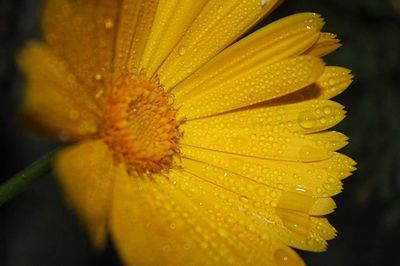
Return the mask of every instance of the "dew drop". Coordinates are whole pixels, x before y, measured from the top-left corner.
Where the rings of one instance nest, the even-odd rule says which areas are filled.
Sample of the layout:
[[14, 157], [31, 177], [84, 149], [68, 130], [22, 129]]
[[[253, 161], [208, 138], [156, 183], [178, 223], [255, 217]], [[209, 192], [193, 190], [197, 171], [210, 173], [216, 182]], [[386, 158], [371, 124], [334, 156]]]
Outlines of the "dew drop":
[[178, 50], [178, 54], [181, 56], [185, 55], [186, 51], [186, 47], [185, 46], [181, 46]]
[[295, 189], [296, 192], [301, 193], [306, 193], [307, 191], [306, 187], [301, 186], [297, 186]]
[[95, 78], [98, 82], [99, 81], [103, 78], [101, 74], [99, 73], [98, 72], [95, 76]]
[[302, 160], [306, 160], [310, 159], [313, 154], [315, 150], [312, 146], [306, 146], [302, 147], [299, 151], [299, 156]]
[[109, 19], [109, 18], [105, 20], [105, 24], [104, 25], [106, 29], [111, 29], [114, 25], [113, 21], [111, 20], [113, 19]]
[[332, 110], [332, 108], [328, 106], [326, 106], [325, 108], [324, 106], [323, 112], [327, 115], [331, 114]]
[[316, 123], [316, 116], [311, 113], [307, 112], [303, 112], [299, 115], [298, 120], [298, 122], [301, 127], [305, 129], [310, 129], [314, 127], [315, 127]]
[[275, 261], [278, 266], [285, 266], [296, 265], [300, 265], [299, 263], [299, 259], [293, 255], [289, 253], [283, 249], [279, 249], [275, 251], [274, 256]]
[[325, 183], [324, 182], [323, 187], [326, 191], [332, 191], [334, 187], [329, 183]]
[[307, 245], [311, 246], [311, 247], [315, 245], [315, 243], [313, 239], [307, 239], [306, 241]]
[[267, 1], [268, 0], [261, 0], [261, 5], [264, 6], [266, 5]]

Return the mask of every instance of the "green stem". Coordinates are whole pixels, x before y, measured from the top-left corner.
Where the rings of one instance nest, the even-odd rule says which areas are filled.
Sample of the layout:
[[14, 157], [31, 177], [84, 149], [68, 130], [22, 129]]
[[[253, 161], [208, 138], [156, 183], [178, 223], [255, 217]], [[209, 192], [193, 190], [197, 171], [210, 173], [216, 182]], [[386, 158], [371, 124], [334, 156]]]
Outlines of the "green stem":
[[50, 172], [52, 165], [57, 149], [47, 154], [9, 179], [7, 181], [0, 185], [0, 207], [9, 200], [13, 198], [23, 191], [37, 179], [42, 176]]

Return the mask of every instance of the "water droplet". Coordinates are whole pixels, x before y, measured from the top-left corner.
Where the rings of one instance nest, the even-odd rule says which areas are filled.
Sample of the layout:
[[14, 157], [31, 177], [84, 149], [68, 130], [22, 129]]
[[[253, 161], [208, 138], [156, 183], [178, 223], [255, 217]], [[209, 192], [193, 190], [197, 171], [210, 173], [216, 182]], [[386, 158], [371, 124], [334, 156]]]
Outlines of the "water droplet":
[[304, 187], [302, 186], [298, 186], [295, 188], [296, 192], [302, 193], [306, 193], [307, 191], [308, 190]]
[[325, 108], [324, 106], [323, 112], [327, 115], [331, 114], [332, 110], [332, 108], [328, 106], [326, 106]]
[[310, 129], [314, 127], [315, 127], [316, 123], [316, 116], [311, 113], [307, 112], [303, 112], [299, 115], [298, 120], [298, 122], [301, 127], [305, 129]]
[[106, 29], [111, 29], [114, 25], [113, 21], [111, 21], [113, 20], [109, 18], [105, 20], [105, 24], [104, 25]]
[[261, 0], [261, 5], [264, 6], [266, 5], [267, 1], [268, 0]]
[[186, 47], [185, 46], [181, 46], [178, 50], [178, 54], [181, 56], [185, 55], [186, 51]]
[[103, 78], [101, 74], [99, 73], [98, 72], [95, 76], [95, 79], [99, 81], [100, 80]]
[[95, 96], [97, 99], [101, 97], [104, 93], [104, 91], [103, 90], [99, 90], [96, 94]]
[[306, 146], [302, 147], [299, 151], [299, 156], [302, 160], [306, 160], [310, 159], [313, 154], [315, 150], [312, 146]]
[[331, 191], [335, 188], [329, 183], [325, 183], [324, 182], [323, 187], [326, 191]]
[[306, 241], [307, 245], [312, 246], [314, 246], [315, 245], [315, 241], [312, 239], [307, 239]]
[[300, 260], [295, 254], [292, 254], [282, 248], [275, 251], [274, 256], [275, 261], [278, 266], [284, 266], [297, 265], [301, 265]]

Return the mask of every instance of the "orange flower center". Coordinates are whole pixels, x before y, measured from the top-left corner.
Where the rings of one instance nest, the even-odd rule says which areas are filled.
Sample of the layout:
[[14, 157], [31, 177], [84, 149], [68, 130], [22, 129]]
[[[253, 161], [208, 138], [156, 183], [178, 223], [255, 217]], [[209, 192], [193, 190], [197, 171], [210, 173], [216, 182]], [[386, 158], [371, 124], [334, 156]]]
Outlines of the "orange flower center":
[[115, 157], [118, 161], [126, 164], [128, 171], [135, 172], [140, 175], [147, 174], [156, 173], [169, 168], [172, 164], [173, 156], [178, 153], [178, 141], [181, 135], [178, 129], [180, 122], [176, 120], [176, 112], [171, 105], [170, 99], [162, 86], [156, 81], [147, 79], [140, 77], [131, 77], [129, 78], [124, 78], [110, 89], [105, 96], [105, 103], [104, 122], [101, 134], [107, 144], [114, 152]]

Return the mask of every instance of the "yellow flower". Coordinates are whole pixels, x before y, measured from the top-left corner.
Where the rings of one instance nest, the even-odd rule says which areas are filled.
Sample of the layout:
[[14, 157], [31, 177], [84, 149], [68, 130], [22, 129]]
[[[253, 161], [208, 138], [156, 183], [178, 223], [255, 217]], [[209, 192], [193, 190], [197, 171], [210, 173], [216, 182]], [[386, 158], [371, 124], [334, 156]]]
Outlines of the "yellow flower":
[[28, 80], [23, 110], [41, 131], [65, 140], [78, 142], [60, 153], [56, 159], [55, 169], [66, 198], [86, 228], [95, 247], [102, 249], [109, 235], [125, 265], [303, 265], [302, 259], [289, 247], [312, 251], [325, 251], [326, 241], [335, 237], [335, 230], [323, 216], [333, 211], [336, 205], [330, 197], [342, 191], [341, 180], [350, 175], [355, 162], [336, 151], [346, 145], [347, 138], [340, 133], [327, 130], [345, 118], [343, 106], [329, 99], [342, 92], [351, 82], [350, 71], [341, 67], [325, 66], [321, 58], [340, 46], [334, 34], [320, 32], [324, 22], [318, 14], [302, 13], [281, 19], [239, 40], [241, 36], [277, 6], [281, 0], [144, 0], [94, 1], [47, 0], [44, 7], [42, 21], [44, 40], [28, 43], [19, 60]]

